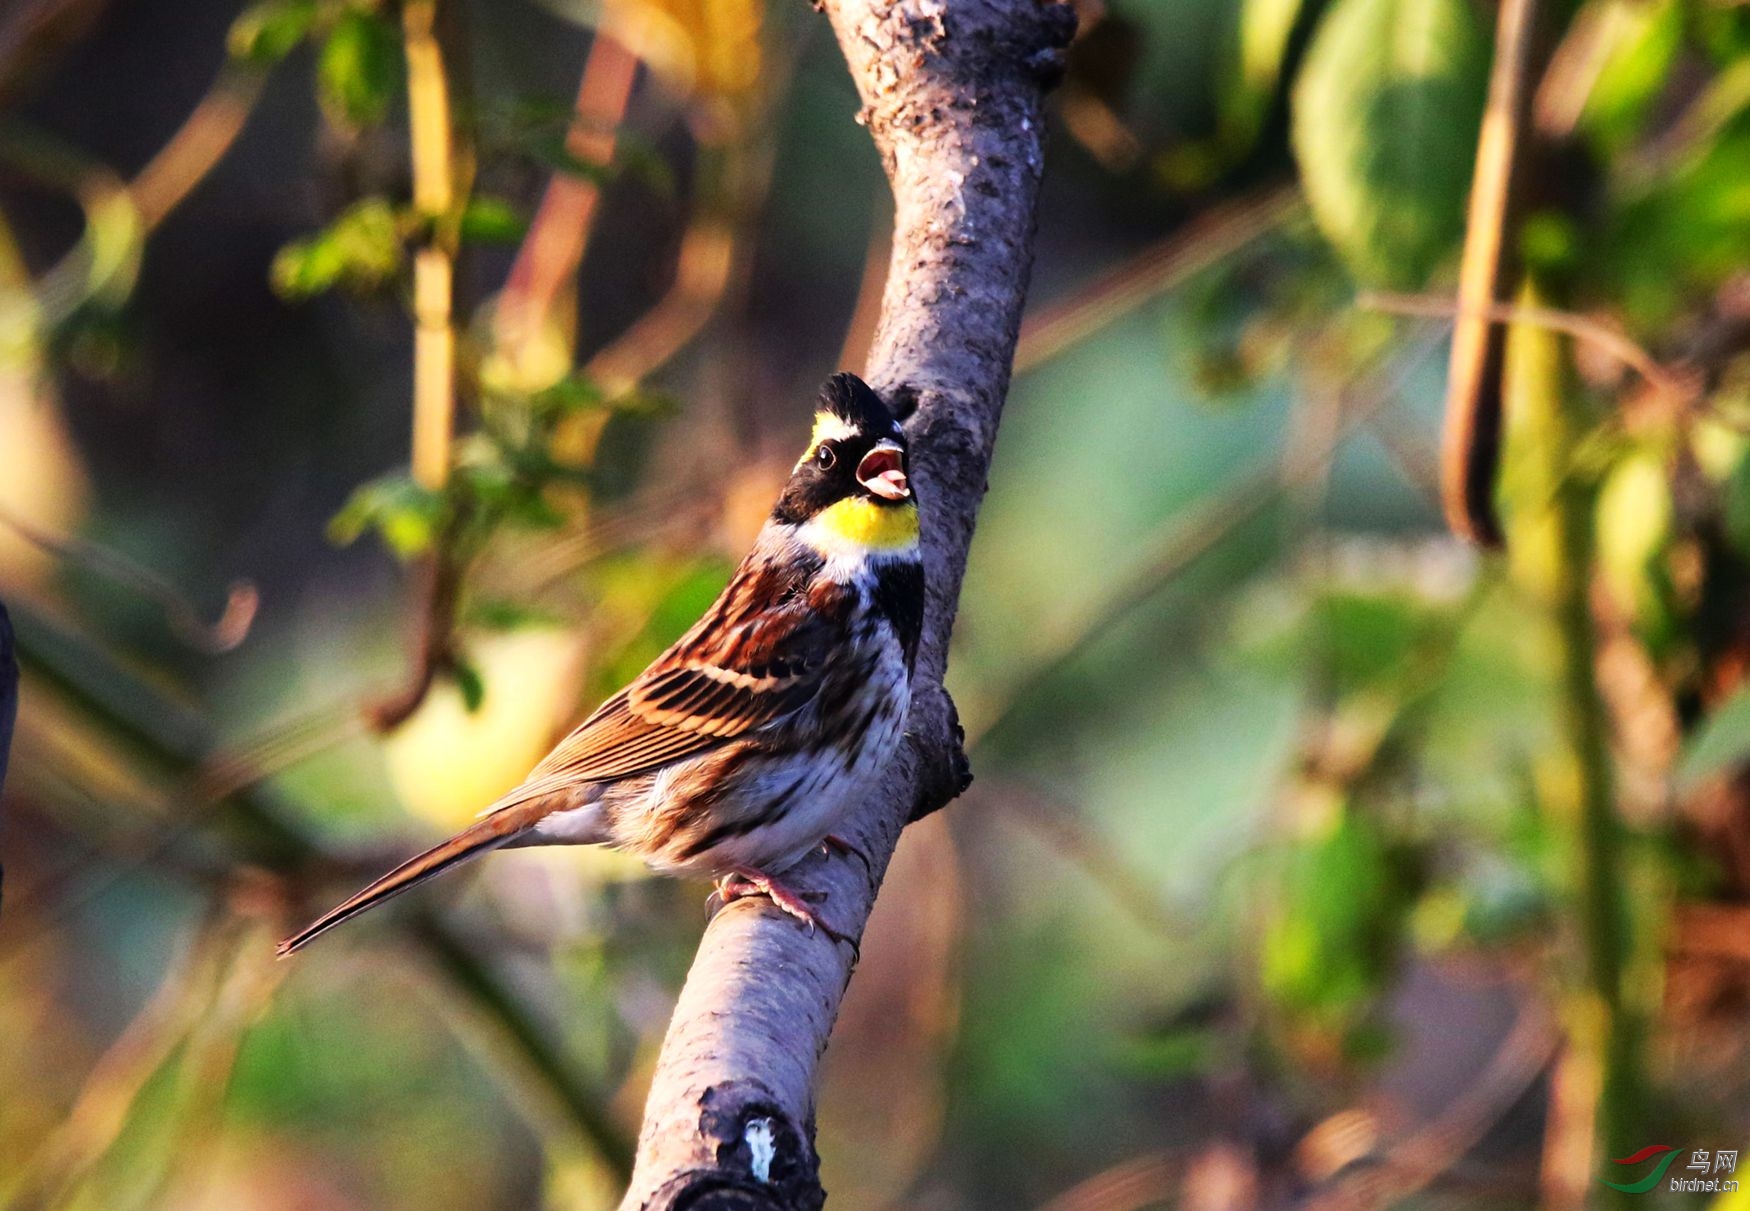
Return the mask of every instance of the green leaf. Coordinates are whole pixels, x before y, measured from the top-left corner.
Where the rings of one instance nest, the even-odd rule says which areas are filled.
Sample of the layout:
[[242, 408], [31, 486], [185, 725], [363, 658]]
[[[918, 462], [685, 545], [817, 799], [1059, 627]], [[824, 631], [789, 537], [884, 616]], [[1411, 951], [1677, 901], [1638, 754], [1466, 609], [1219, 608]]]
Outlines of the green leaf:
[[1740, 688], [1710, 713], [1686, 742], [1677, 766], [1677, 780], [1679, 788], [1686, 791], [1716, 774], [1722, 773], [1750, 759], [1750, 684]]
[[1714, 61], [1723, 67], [1741, 62], [1750, 51], [1750, 12], [1740, 5], [1718, 5], [1704, 4], [1689, 6], [1689, 16], [1693, 24], [1696, 40]]
[[[1706, 133], [1696, 139], [1676, 169], [1658, 175], [1622, 206], [1611, 231], [1594, 243], [1593, 271], [1616, 291], [1634, 330], [1654, 331], [1690, 307], [1698, 295], [1710, 292], [1740, 272], [1750, 256], [1750, 194], [1743, 169], [1750, 156], [1750, 110], [1740, 98], [1738, 110], [1725, 119], [1709, 114]], [[1714, 88], [1736, 91], [1736, 73], [1727, 72], [1716, 81]], [[1719, 103], [1724, 109], [1732, 98], [1723, 97]]]
[[470, 714], [476, 713], [484, 703], [486, 688], [480, 673], [472, 664], [458, 658], [452, 661], [451, 672], [463, 702], [466, 712]]
[[1223, 134], [1231, 149], [1249, 147], [1256, 137], [1280, 78], [1290, 39], [1303, 7], [1303, 0], [1240, 0], [1237, 35], [1237, 71], [1223, 98]]
[[1597, 0], [1595, 15], [1603, 60], [1581, 113], [1581, 125], [1595, 139], [1607, 158], [1628, 148], [1640, 134], [1651, 107], [1663, 91], [1683, 41], [1683, 7], [1675, 0]]
[[489, 528], [503, 523], [529, 529], [550, 530], [561, 528], [567, 519], [546, 499], [545, 486], [557, 473], [557, 467], [541, 453], [500, 448], [489, 441], [476, 440], [458, 444], [458, 457], [450, 479], [451, 490], [459, 500], [466, 502], [463, 514]]
[[355, 128], [376, 124], [384, 119], [402, 81], [403, 61], [399, 36], [391, 25], [377, 14], [350, 8], [339, 17], [324, 43], [317, 64], [317, 96], [325, 112], [336, 124]]
[[314, 0], [264, 0], [245, 9], [234, 21], [227, 35], [227, 52], [235, 59], [263, 66], [278, 63], [309, 36], [318, 12]]
[[1603, 581], [1617, 601], [1629, 610], [1639, 627], [1653, 626], [1662, 632], [1671, 624], [1666, 615], [1664, 561], [1673, 538], [1674, 510], [1667, 459], [1662, 451], [1651, 447], [1638, 449], [1617, 461], [1604, 480], [1596, 501], [1597, 558]]
[[604, 396], [599, 386], [581, 373], [574, 373], [529, 397], [530, 406], [535, 413], [544, 416], [556, 416], [569, 415], [594, 409], [604, 403]]
[[598, 184], [609, 184], [615, 175], [612, 166], [585, 159], [570, 152], [565, 133], [552, 133], [532, 138], [527, 145], [530, 155], [548, 168]]
[[1336, 0], [1318, 27], [1293, 93], [1292, 144], [1316, 224], [1363, 282], [1398, 288], [1421, 288], [1434, 266], [1454, 251], [1463, 228], [1465, 204], [1486, 87], [1488, 49], [1469, 0]]
[[567, 625], [567, 618], [560, 612], [521, 602], [498, 598], [472, 599], [466, 608], [464, 620], [466, 624], [477, 629], [493, 631], [512, 631], [536, 627], [561, 627]]
[[1370, 591], [1334, 587], [1317, 592], [1298, 614], [1279, 620], [1279, 628], [1254, 639], [1248, 654], [1263, 667], [1284, 669], [1297, 677], [1311, 676], [1331, 702], [1339, 704], [1357, 695], [1374, 704], [1382, 692], [1394, 700], [1401, 694], [1415, 694], [1426, 688], [1428, 672], [1418, 667], [1417, 653], [1450, 626], [1451, 608], [1397, 589]]
[[1372, 815], [1349, 804], [1338, 804], [1321, 831], [1298, 842], [1290, 857], [1281, 902], [1264, 932], [1260, 974], [1265, 992], [1283, 1008], [1329, 1022], [1340, 1022], [1378, 992], [1394, 964], [1414, 883], [1406, 854], [1385, 835]]
[[1210, 1072], [1224, 1059], [1224, 1032], [1218, 1024], [1161, 1032], [1136, 1041], [1116, 1058], [1126, 1071], [1133, 1075], [1158, 1081], [1183, 1079]]
[[356, 291], [370, 290], [392, 279], [404, 263], [402, 243], [394, 211], [384, 199], [367, 199], [352, 206], [316, 235], [284, 246], [275, 257], [269, 273], [275, 291], [288, 300], [304, 299], [340, 285]]
[[1519, 251], [1527, 268], [1557, 274], [1570, 271], [1582, 254], [1583, 240], [1579, 226], [1572, 217], [1558, 210], [1544, 209], [1527, 213], [1520, 224], [1518, 236]]
[[516, 245], [528, 231], [529, 221], [509, 203], [499, 198], [479, 196], [469, 200], [460, 218], [460, 234], [463, 241], [475, 243]]
[[673, 563], [653, 555], [640, 555], [598, 565], [593, 574], [602, 597], [599, 611], [605, 616], [621, 614], [638, 621], [619, 649], [597, 661], [590, 674], [604, 695], [631, 680], [708, 609], [728, 579], [729, 567], [713, 560]]
[[1736, 459], [1721, 488], [1721, 520], [1726, 539], [1740, 555], [1750, 555], [1750, 454], [1740, 454]]
[[1412, 663], [1417, 647], [1440, 621], [1440, 614], [1426, 603], [1406, 593], [1369, 593], [1333, 590], [1316, 601], [1310, 621], [1309, 654], [1314, 655], [1321, 674], [1338, 694], [1356, 693], [1385, 683], [1401, 682]]
[[442, 494], [425, 489], [404, 476], [392, 476], [366, 484], [357, 489], [328, 525], [328, 536], [338, 545], [348, 545], [370, 530], [376, 530], [393, 553], [405, 560], [429, 550], [435, 542], [447, 513], [446, 501]]

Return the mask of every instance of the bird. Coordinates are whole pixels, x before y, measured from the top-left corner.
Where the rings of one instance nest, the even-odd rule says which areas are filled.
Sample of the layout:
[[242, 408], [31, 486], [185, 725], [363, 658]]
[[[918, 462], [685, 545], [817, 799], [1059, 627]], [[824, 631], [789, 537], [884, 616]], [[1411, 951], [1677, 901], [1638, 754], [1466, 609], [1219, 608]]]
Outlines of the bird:
[[909, 475], [907, 434], [878, 394], [853, 373], [838, 373], [821, 387], [810, 440], [748, 552], [715, 602], [687, 632], [559, 742], [519, 785], [490, 805], [471, 826], [387, 873], [277, 945], [282, 959], [353, 917], [493, 849], [541, 845], [602, 845], [635, 854], [657, 873], [714, 879], [721, 902], [759, 894], [811, 928], [824, 927], [805, 899], [778, 877], [819, 847], [849, 849], [835, 831], [861, 799], [877, 788], [903, 737], [925, 604], [919, 504]]

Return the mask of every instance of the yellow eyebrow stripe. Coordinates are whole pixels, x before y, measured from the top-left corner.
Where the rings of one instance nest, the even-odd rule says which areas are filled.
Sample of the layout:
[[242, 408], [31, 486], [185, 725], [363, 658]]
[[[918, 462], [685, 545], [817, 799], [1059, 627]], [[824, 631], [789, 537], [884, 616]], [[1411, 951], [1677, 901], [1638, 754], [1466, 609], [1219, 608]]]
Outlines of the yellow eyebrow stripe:
[[810, 440], [811, 446], [818, 446], [821, 441], [830, 439], [841, 440], [854, 436], [856, 431], [849, 423], [831, 411], [823, 409], [816, 413]]
[[809, 444], [797, 465], [801, 466], [813, 458], [820, 444], [827, 440], [843, 440], [855, 435], [855, 429], [845, 420], [828, 410], [822, 409], [816, 413]]

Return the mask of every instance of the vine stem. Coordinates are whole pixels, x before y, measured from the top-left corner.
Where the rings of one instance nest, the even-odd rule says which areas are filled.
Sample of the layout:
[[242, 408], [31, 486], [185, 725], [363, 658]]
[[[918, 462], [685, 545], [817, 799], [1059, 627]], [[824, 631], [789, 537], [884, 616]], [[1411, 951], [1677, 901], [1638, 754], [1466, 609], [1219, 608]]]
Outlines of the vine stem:
[[438, 0], [410, 0], [402, 8], [408, 89], [410, 145], [414, 207], [429, 233], [415, 253], [413, 269], [413, 306], [415, 322], [412, 465], [414, 480], [429, 491], [441, 491], [447, 482], [454, 425], [456, 344], [453, 315], [456, 202], [458, 195], [450, 88], [437, 31]]
[[[407, 74], [413, 206], [425, 230], [413, 260], [413, 303], [414, 326], [411, 464], [413, 481], [429, 492], [442, 492], [449, 483], [456, 418], [457, 338], [455, 319], [455, 266], [459, 248], [462, 205], [471, 186], [472, 156], [459, 144], [441, 28], [453, 14], [441, 9], [439, 0], [407, 0], [401, 9]], [[455, 613], [464, 570], [458, 547], [460, 525], [453, 515], [431, 550], [420, 562], [412, 640], [411, 670], [403, 687], [364, 705], [363, 714], [372, 730], [385, 734], [405, 722], [423, 702], [440, 671], [453, 665]]]
[[1531, 101], [1537, 0], [1503, 0], [1497, 13], [1496, 46], [1475, 162], [1458, 287], [1459, 308], [1452, 338], [1445, 420], [1442, 436], [1441, 483], [1444, 512], [1450, 528], [1457, 536], [1484, 547], [1499, 547], [1503, 538], [1494, 500], [1501, 442], [1503, 330], [1482, 311], [1514, 277], [1517, 258], [1508, 235], [1524, 173], [1515, 171], [1521, 158], [1521, 133], [1527, 122]]
[[[1555, 646], [1559, 740], [1554, 757], [1541, 772], [1541, 794], [1554, 828], [1566, 831], [1576, 864], [1570, 877], [1583, 966], [1564, 1007], [1568, 1039], [1546, 1144], [1545, 1203], [1555, 1209], [1587, 1205], [1597, 1151], [1629, 1147], [1638, 1104], [1638, 1026], [1624, 996], [1624, 963], [1629, 950], [1629, 913], [1621, 855], [1623, 836], [1614, 801], [1608, 718], [1596, 681], [1597, 641], [1591, 602], [1596, 490], [1587, 478], [1569, 473], [1590, 421], [1575, 382], [1571, 351], [1562, 336], [1547, 326], [1519, 323], [1510, 328], [1504, 377], [1515, 425], [1508, 446], [1509, 500], [1518, 504], [1511, 521], [1509, 550], [1517, 579], [1544, 608]], [[1520, 301], [1529, 309], [1546, 304], [1539, 287], [1532, 283]]]

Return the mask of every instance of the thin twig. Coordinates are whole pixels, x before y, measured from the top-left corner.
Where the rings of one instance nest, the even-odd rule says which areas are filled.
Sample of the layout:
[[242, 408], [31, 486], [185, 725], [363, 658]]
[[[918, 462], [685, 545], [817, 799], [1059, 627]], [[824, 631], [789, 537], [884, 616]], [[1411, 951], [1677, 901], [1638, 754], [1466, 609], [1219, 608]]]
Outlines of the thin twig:
[[1367, 422], [1366, 427], [1407, 481], [1438, 508], [1441, 500], [1439, 476], [1440, 472], [1438, 453], [1426, 439], [1422, 430], [1414, 421], [1389, 412], [1379, 412]]
[[1035, 832], [1054, 856], [1080, 868], [1093, 882], [1142, 927], [1169, 937], [1183, 938], [1191, 925], [1187, 917], [1161, 898], [1154, 881], [1134, 869], [1089, 823], [1075, 806], [1054, 798], [1038, 788], [1008, 779], [986, 790], [982, 779], [967, 797], [967, 805], [982, 801], [996, 808], [1000, 817]]
[[[573, 307], [558, 308], [562, 290], [573, 286], [599, 211], [601, 187], [596, 180], [557, 170], [549, 181], [499, 298], [494, 318], [495, 344], [519, 367], [533, 366], [551, 333], [560, 310], [569, 315]], [[608, 164], [615, 155], [619, 130], [628, 109], [639, 62], [638, 57], [606, 28], [598, 28], [586, 59], [565, 144], [566, 153], [585, 164]]]
[[518, 1068], [535, 1079], [531, 1082], [559, 1107], [565, 1117], [584, 1128], [585, 1134], [594, 1142], [603, 1161], [617, 1174], [630, 1174], [633, 1152], [631, 1143], [606, 1111], [606, 1099], [565, 1059], [511, 988], [452, 933], [431, 916], [415, 916], [409, 926], [423, 944], [430, 960], [451, 987], [466, 991], [478, 1015], [502, 1038], [510, 1054], [518, 1059]]
[[1596, 1138], [1603, 1076], [1595, 1055], [1584, 1045], [1571, 1044], [1562, 1050], [1553, 1069], [1544, 1128], [1540, 1164], [1538, 1208], [1542, 1211], [1584, 1211], [1595, 1203], [1594, 1159], [1597, 1155]]
[[735, 226], [713, 212], [695, 218], [683, 235], [673, 284], [653, 307], [585, 363], [585, 373], [611, 394], [627, 391], [684, 347], [701, 331], [714, 314], [728, 284], [736, 251]]
[[[1571, 348], [1544, 328], [1525, 326], [1515, 331], [1511, 375], [1524, 455], [1516, 461], [1516, 499], [1549, 498], [1537, 513], [1517, 510], [1515, 541], [1535, 543], [1534, 556], [1515, 569], [1549, 627], [1559, 679], [1555, 699], [1557, 732], [1550, 756], [1560, 773], [1539, 783], [1546, 812], [1573, 856], [1572, 910], [1583, 953], [1584, 973], [1570, 990], [1570, 1059], [1563, 1067], [1578, 1076], [1589, 1066], [1597, 1073], [1595, 1142], [1606, 1147], [1622, 1147], [1636, 1126], [1639, 1098], [1638, 1020], [1626, 983], [1632, 939], [1628, 934], [1630, 892], [1624, 880], [1623, 827], [1617, 814], [1610, 723], [1597, 683], [1597, 626], [1590, 598], [1596, 563], [1596, 485], [1591, 479], [1570, 475], [1569, 468], [1592, 428], [1592, 419], [1577, 389]], [[1541, 307], [1547, 295], [1542, 285], [1526, 287], [1525, 302]], [[1580, 1183], [1572, 1172], [1566, 1176], [1570, 1189]]]
[[201, 800], [217, 800], [276, 776], [363, 733], [368, 722], [350, 699], [298, 712], [262, 727], [250, 738], [227, 745], [204, 763], [193, 790]]
[[1445, 296], [1401, 294], [1367, 290], [1357, 296], [1357, 307], [1400, 315], [1448, 319], [1471, 314], [1489, 323], [1499, 325], [1520, 323], [1552, 330], [1591, 344], [1640, 375], [1657, 392], [1676, 402], [1691, 402], [1697, 395], [1698, 383], [1690, 377], [1665, 366], [1625, 333], [1591, 316], [1553, 308], [1498, 302], [1471, 308]]
[[134, 177], [128, 188], [145, 232], [154, 231], [217, 165], [234, 144], [258, 102], [267, 77], [258, 68], [229, 63], [174, 134]]
[[1461, 1090], [1437, 1117], [1390, 1147], [1358, 1174], [1341, 1178], [1304, 1204], [1303, 1211], [1365, 1211], [1397, 1204], [1418, 1194], [1450, 1169], [1520, 1100], [1548, 1067], [1561, 1044], [1562, 1034], [1549, 1014], [1538, 1005], [1524, 1005], [1506, 1038], [1473, 1083]]
[[1169, 1204], [1179, 1188], [1179, 1180], [1187, 1164], [1182, 1155], [1158, 1150], [1134, 1157], [1083, 1180], [1044, 1203], [1037, 1211], [1134, 1211]]
[[109, 279], [94, 277], [96, 233], [101, 224], [109, 230], [104, 241], [113, 254], [130, 249], [120, 260], [129, 283], [140, 243], [162, 224], [228, 153], [258, 102], [266, 75], [256, 67], [228, 63], [204, 96], [170, 138], [131, 181], [124, 181], [108, 168], [62, 147], [49, 148], [41, 136], [25, 137], [15, 131], [7, 141], [13, 156], [23, 151], [31, 171], [57, 183], [78, 199], [86, 215], [86, 229], [78, 244], [40, 277], [30, 290], [40, 326], [53, 327], [73, 313], [80, 304], [112, 285]]
[[[232, 1088], [237, 1062], [250, 1030], [271, 1007], [274, 994], [288, 971], [269, 956], [260, 930], [243, 930], [226, 959], [209, 1001], [190, 1030], [180, 1058], [178, 1076], [181, 1095], [171, 1142], [165, 1149], [165, 1163], [148, 1195], [148, 1205], [186, 1205], [200, 1201], [198, 1192], [210, 1169], [200, 1161], [224, 1146], [225, 1109]], [[164, 1197], [174, 1190], [176, 1200]]]
[[1045, 307], [1024, 322], [1015, 360], [1015, 373], [1027, 373], [1125, 315], [1291, 222], [1305, 212], [1298, 187], [1282, 186], [1207, 211], [1064, 300]]
[[160, 608], [174, 634], [190, 646], [213, 656], [233, 650], [248, 636], [259, 606], [259, 592], [252, 582], [240, 579], [229, 586], [225, 607], [218, 620], [208, 623], [187, 594], [152, 570], [139, 565], [117, 550], [77, 537], [52, 535], [6, 509], [0, 509], [0, 524], [30, 544], [71, 565], [86, 569], [126, 588]]
[[440, 673], [453, 666], [455, 615], [463, 571], [454, 536], [456, 524], [452, 522], [416, 568], [419, 580], [411, 639], [412, 667], [407, 680], [400, 688], [366, 703], [361, 713], [371, 728], [379, 734], [386, 734], [407, 721], [423, 702]]
[[1500, 457], [1504, 332], [1481, 311], [1507, 286], [1517, 257], [1508, 234], [1515, 201], [1516, 162], [1531, 103], [1533, 37], [1538, 0], [1502, 0], [1497, 17], [1496, 46], [1472, 181], [1458, 291], [1458, 306], [1449, 363], [1447, 403], [1442, 442], [1442, 498], [1449, 526], [1460, 537], [1487, 547], [1499, 546], [1502, 536], [1493, 501]]
[[70, 46], [83, 38], [106, 7], [107, 0], [10, 0], [0, 8], [0, 110], [15, 107], [20, 91]]
[[573, 533], [556, 536], [516, 566], [510, 584], [523, 596], [537, 596], [600, 558], [622, 551], [637, 543], [653, 541], [676, 529], [701, 526], [721, 509], [721, 502], [701, 492], [697, 483], [683, 483], [651, 494], [632, 507], [603, 518], [592, 515], [587, 526], [577, 528]]
[[140, 262], [143, 227], [127, 183], [112, 169], [47, 135], [9, 122], [0, 129], [0, 157], [44, 184], [63, 190], [77, 202], [83, 214], [84, 228], [76, 244], [48, 269], [29, 287], [30, 321], [38, 329], [54, 328], [92, 299], [119, 298], [131, 290]]

